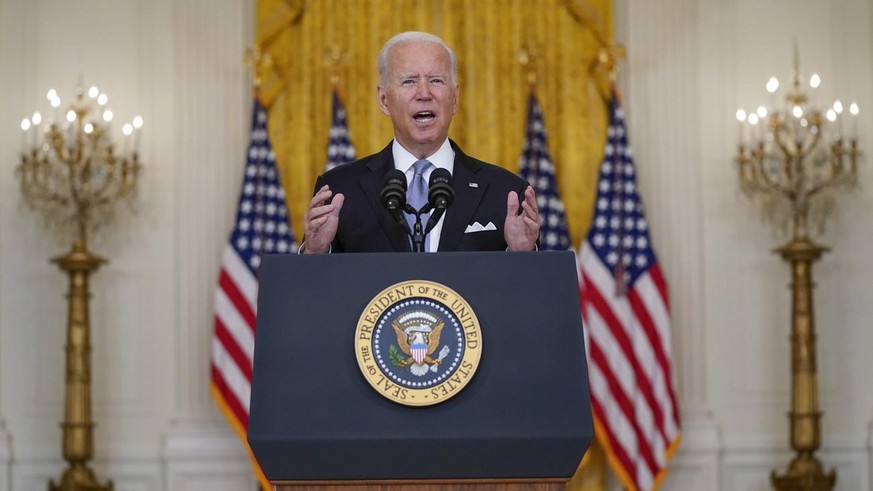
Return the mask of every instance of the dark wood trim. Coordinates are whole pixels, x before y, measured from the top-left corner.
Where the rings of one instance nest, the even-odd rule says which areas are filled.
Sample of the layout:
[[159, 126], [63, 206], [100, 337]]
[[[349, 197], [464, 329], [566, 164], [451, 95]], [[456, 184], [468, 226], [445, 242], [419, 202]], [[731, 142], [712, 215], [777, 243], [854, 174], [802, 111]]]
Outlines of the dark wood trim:
[[273, 481], [277, 491], [449, 491], [562, 491], [566, 488], [567, 479], [460, 479], [458, 480], [426, 480], [350, 481]]

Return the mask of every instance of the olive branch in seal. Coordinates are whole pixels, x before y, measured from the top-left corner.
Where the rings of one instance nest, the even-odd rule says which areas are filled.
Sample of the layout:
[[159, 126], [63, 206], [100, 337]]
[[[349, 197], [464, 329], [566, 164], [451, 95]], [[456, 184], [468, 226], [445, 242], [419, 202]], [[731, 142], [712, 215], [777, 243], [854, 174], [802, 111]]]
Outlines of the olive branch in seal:
[[399, 350], [396, 346], [392, 344], [389, 348], [388, 353], [389, 359], [394, 366], [401, 366], [402, 361], [405, 361], [405, 357], [401, 354]]

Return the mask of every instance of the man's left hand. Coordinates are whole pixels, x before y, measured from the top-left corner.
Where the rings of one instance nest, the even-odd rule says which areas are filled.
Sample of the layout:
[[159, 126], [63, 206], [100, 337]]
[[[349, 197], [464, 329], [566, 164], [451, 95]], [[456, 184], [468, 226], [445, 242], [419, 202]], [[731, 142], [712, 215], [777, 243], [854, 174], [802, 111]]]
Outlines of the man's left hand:
[[517, 193], [513, 191], [509, 192], [507, 199], [507, 214], [504, 226], [504, 237], [510, 251], [533, 251], [539, 236], [540, 221], [535, 194], [533, 188], [529, 186], [524, 191], [524, 200], [521, 204], [522, 213], [518, 215], [519, 203]]

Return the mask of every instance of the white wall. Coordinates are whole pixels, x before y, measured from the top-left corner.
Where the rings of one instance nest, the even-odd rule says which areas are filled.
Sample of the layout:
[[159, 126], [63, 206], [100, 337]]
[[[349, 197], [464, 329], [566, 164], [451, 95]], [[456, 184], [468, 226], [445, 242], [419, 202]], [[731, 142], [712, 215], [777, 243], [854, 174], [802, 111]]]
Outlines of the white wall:
[[[80, 74], [108, 93], [118, 119], [143, 114], [141, 204], [136, 215], [123, 213], [93, 249], [111, 260], [94, 277], [92, 307], [96, 465], [100, 478], [113, 478], [119, 490], [232, 490], [253, 488], [246, 455], [216, 411], [207, 391], [212, 296], [221, 251], [235, 209], [250, 115], [250, 91], [241, 57], [252, 36], [253, 0], [0, 0], [0, 491], [40, 490], [61, 472], [60, 441], [66, 280], [47, 260], [65, 251], [21, 203], [14, 173], [20, 142], [19, 121], [37, 107], [46, 112], [45, 92], [53, 86], [68, 101]], [[790, 73], [792, 40], [798, 38], [804, 71], [822, 75], [821, 100], [857, 100], [861, 107], [861, 147], [870, 151], [873, 107], [873, 9], [870, 1], [759, 0], [617, 0], [617, 35], [629, 50], [621, 76], [630, 133], [654, 241], [670, 284], [673, 303], [675, 364], [685, 433], [665, 489], [764, 490], [771, 468], [783, 469], [788, 460], [789, 268], [769, 251], [781, 242], [760, 219], [759, 211], [739, 193], [732, 160], [736, 138], [735, 110], [765, 101], [764, 82], [773, 74], [785, 81]], [[873, 232], [873, 172], [864, 164], [860, 191], [840, 198], [837, 218], [821, 241], [834, 248], [815, 268], [821, 406], [825, 410], [823, 462], [839, 470], [839, 489], [870, 489], [873, 393], [868, 389], [873, 363], [866, 353], [873, 345], [873, 260], [868, 253]]]
[[212, 327], [211, 302], [223, 242], [227, 236], [242, 174], [251, 99], [242, 55], [251, 38], [254, 0], [125, 0], [0, 0], [0, 177], [0, 490], [41, 490], [61, 473], [60, 438], [63, 398], [63, 350], [66, 319], [66, 278], [48, 259], [66, 251], [70, 244], [59, 244], [39, 224], [39, 217], [23, 207], [14, 174], [21, 138], [18, 122], [37, 108], [47, 114], [46, 90], [54, 87], [68, 103], [80, 76], [107, 93], [118, 122], [141, 113], [144, 119], [141, 159], [144, 163], [137, 213], [124, 213], [91, 248], [111, 261], [93, 276], [91, 310], [96, 461], [94, 465], [101, 479], [111, 477], [119, 490], [254, 488], [246, 455], [208, 398], [208, 343]]

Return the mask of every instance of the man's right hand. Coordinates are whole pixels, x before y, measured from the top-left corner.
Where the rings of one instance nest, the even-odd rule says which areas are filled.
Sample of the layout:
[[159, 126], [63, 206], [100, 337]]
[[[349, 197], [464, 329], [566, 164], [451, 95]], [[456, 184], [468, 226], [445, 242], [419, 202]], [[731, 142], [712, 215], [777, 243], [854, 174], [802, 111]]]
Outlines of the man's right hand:
[[331, 243], [336, 235], [340, 212], [345, 198], [341, 193], [334, 196], [328, 185], [324, 185], [312, 198], [304, 215], [304, 244], [302, 252], [308, 254], [325, 253], [329, 251]]

